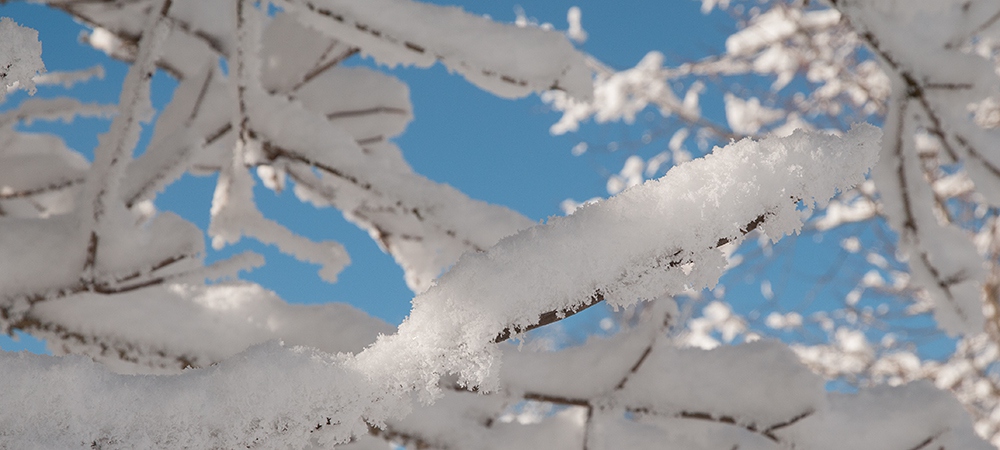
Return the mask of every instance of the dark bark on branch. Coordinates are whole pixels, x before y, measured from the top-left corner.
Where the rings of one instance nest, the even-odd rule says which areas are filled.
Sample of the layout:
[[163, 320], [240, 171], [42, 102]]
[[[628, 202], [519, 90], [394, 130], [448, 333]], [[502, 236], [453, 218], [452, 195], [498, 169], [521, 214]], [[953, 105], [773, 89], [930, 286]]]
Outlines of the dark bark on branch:
[[[337, 12], [321, 7], [308, 0], [285, 0], [291, 3], [297, 3], [303, 6], [309, 11], [322, 17], [345, 25], [352, 26], [359, 31], [366, 33], [376, 38], [396, 45], [405, 50], [422, 55], [430, 54], [439, 61], [451, 61], [451, 59], [439, 54], [431, 54], [426, 46], [389, 35], [367, 24], [350, 20]], [[472, 70], [476, 70], [483, 76], [497, 79], [505, 83], [521, 87], [527, 86], [528, 82], [513, 75], [500, 73], [489, 69], [475, 68], [465, 61], [455, 61], [456, 65]], [[553, 90], [565, 90], [555, 79], [548, 89]]]
[[386, 426], [382, 428], [377, 427], [369, 423], [368, 427], [370, 435], [374, 436], [407, 448], [413, 448], [419, 450], [425, 450], [435, 448], [444, 450], [449, 447], [438, 445], [433, 445], [428, 439], [414, 434], [401, 432], [394, 430], [390, 427]]
[[[921, 450], [926, 449], [945, 432], [942, 431], [930, 436], [926, 439], [910, 449], [908, 450]], [[943, 445], [938, 449], [944, 450]]]
[[[126, 148], [128, 133], [141, 126], [135, 112], [140, 103], [135, 97], [130, 104], [119, 105], [122, 111], [112, 124], [112, 131], [108, 134], [116, 140], [109, 140], [106, 146], [102, 144], [95, 152], [95, 165], [102, 159], [98, 155], [107, 153], [109, 159], [107, 163], [108, 179], [97, 180], [99, 187], [93, 197], [83, 200], [90, 204], [93, 223], [89, 232], [84, 264], [81, 270], [81, 281], [88, 284], [97, 283], [95, 271], [99, 255], [100, 239], [98, 232], [102, 226], [108, 206], [120, 200], [118, 186], [119, 179], [113, 178], [124, 174], [124, 167], [131, 159], [133, 148]], [[149, 30], [153, 30], [166, 18], [173, 0], [164, 0], [155, 22], [151, 22]], [[135, 94], [148, 96], [149, 83], [152, 73], [142, 74], [141, 82], [133, 88], [140, 91], [145, 90], [146, 94]], [[114, 126], [119, 119], [124, 120], [120, 130], [116, 132]], [[137, 67], [133, 65], [126, 77], [132, 76]], [[160, 43], [154, 42], [145, 45], [160, 45]], [[90, 177], [95, 169], [92, 165]], [[147, 38], [143, 35], [140, 39]], [[123, 90], [123, 97], [126, 98]]]
[[[130, 208], [157, 189], [162, 187], [162, 184], [169, 174], [187, 161], [190, 154], [196, 150], [193, 146], [186, 146], [171, 159], [170, 165], [163, 167], [153, 173], [132, 193], [126, 193], [125, 207]], [[214, 78], [215, 70], [208, 70], [200, 88], [198, 95], [182, 126], [182, 130], [186, 130], [192, 127], [200, 112], [210, 86]], [[207, 138], [201, 147], [207, 146], [223, 135], [217, 132]], [[148, 151], [156, 151], [152, 149]]]
[[51, 192], [63, 190], [83, 183], [86, 179], [80, 178], [69, 179], [52, 182], [48, 185], [24, 190], [8, 192], [0, 192], [0, 200], [9, 200], [30, 197]]
[[[86, 352], [88, 356], [120, 360], [134, 364], [164, 369], [182, 369], [203, 367], [213, 363], [209, 361], [201, 361], [195, 356], [174, 354], [165, 350], [154, 350], [136, 345], [106, 336], [90, 335], [70, 330], [62, 325], [42, 320], [30, 313], [15, 321], [4, 324], [8, 333], [14, 330], [20, 330], [45, 337], [50, 346], [60, 346], [63, 353], [79, 353], [66, 346], [66, 342], [73, 342], [74, 346], [83, 346], [94, 350]], [[7, 307], [0, 307], [0, 318], [3, 322], [7, 322], [9, 313]], [[51, 335], [59, 339], [50, 339], [46, 334]]]
[[[789, 427], [814, 414], [812, 410], [805, 411], [784, 421], [764, 427], [751, 423], [742, 422], [733, 417], [698, 411], [683, 411], [675, 413], [665, 414], [646, 408], [626, 407], [625, 411], [634, 414], [646, 414], [677, 418], [708, 421], [738, 427], [750, 432], [763, 436], [776, 443], [783, 443], [782, 439], [774, 433], [780, 430]], [[523, 398], [527, 400], [546, 402], [561, 405], [591, 408], [595, 406], [590, 399], [570, 398], [539, 393], [526, 393]]]
[[931, 254], [920, 245], [917, 222], [908, 188], [909, 184], [923, 182], [923, 180], [910, 180], [906, 175], [906, 154], [903, 142], [906, 137], [905, 129], [906, 115], [912, 101], [919, 105], [921, 112], [927, 119], [926, 129], [937, 138], [950, 158], [956, 162], [961, 160], [957, 151], [952, 144], [953, 141], [963, 147], [967, 155], [986, 168], [995, 176], [1000, 177], [1000, 169], [989, 162], [960, 134], [951, 132], [928, 98], [928, 90], [958, 90], [971, 88], [963, 84], [933, 82], [922, 78], [895, 57], [890, 50], [885, 48], [878, 37], [871, 31], [858, 24], [853, 22], [840, 3], [836, 0], [831, 2], [847, 19], [848, 23], [857, 30], [862, 40], [904, 84], [906, 88], [905, 93], [894, 93], [898, 96], [895, 107], [899, 109], [895, 135], [887, 137], [892, 140], [892, 156], [898, 161], [896, 175], [901, 193], [904, 211], [903, 232], [915, 241], [913, 246], [918, 250], [917, 261], [926, 268], [948, 300], [952, 304], [957, 315], [964, 321], [968, 321], [968, 314], [959, 307], [950, 287], [967, 279], [961, 272], [946, 278], [940, 268], [931, 263]]
[[410, 112], [401, 108], [379, 106], [374, 107], [361, 110], [353, 110], [332, 112], [326, 114], [327, 119], [331, 120], [346, 118], [361, 117], [379, 114], [385, 114], [404, 115]]
[[[327, 70], [339, 64], [354, 55], [359, 53], [360, 49], [353, 47], [348, 47], [345, 51], [336, 57], [324, 63], [323, 61], [327, 55], [325, 54], [321, 56], [320, 60], [316, 66], [304, 75], [302, 80], [301, 80], [291, 88], [291, 92], [295, 92], [310, 81]], [[329, 52], [338, 45], [335, 41], [328, 50]]]
[[[388, 196], [371, 183], [345, 173], [337, 168], [309, 158], [293, 150], [281, 147], [268, 140], [263, 140], [264, 153], [273, 161], [284, 159], [290, 162], [318, 169], [369, 193], [374, 196], [388, 199]], [[421, 212], [422, 208], [405, 204], [396, 199], [393, 211], [403, 215], [410, 215], [420, 222], [428, 222], [429, 215]], [[484, 251], [482, 247], [465, 238], [460, 238], [457, 230], [440, 224], [432, 224], [439, 232], [460, 242], [466, 247], [473, 251]], [[350, 211], [363, 220], [366, 216], [364, 211]], [[422, 237], [409, 234], [410, 240], [421, 240]], [[327, 190], [314, 192], [322, 194]], [[371, 222], [373, 226], [379, 226], [373, 222]], [[331, 195], [330, 200], [334, 200]], [[332, 194], [332, 191], [326, 193]]]

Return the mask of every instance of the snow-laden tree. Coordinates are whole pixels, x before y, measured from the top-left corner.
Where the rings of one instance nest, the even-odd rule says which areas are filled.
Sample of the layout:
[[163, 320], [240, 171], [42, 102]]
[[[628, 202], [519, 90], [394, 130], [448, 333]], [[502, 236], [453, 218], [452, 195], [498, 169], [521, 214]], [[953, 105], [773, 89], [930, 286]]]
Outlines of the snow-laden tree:
[[[926, 382], [834, 395], [782, 342], [762, 341], [707, 350], [685, 347], [676, 332], [685, 324], [672, 296], [713, 286], [727, 269], [732, 250], [753, 233], [774, 241], [799, 231], [814, 209], [860, 183], [877, 161], [882, 133], [871, 125], [856, 125], [841, 135], [799, 130], [784, 137], [739, 140], [604, 201], [539, 225], [504, 207], [484, 203], [413, 173], [392, 141], [412, 118], [406, 85], [375, 70], [339, 66], [359, 53], [385, 65], [445, 66], [483, 89], [506, 98], [542, 92], [566, 102], [599, 102], [608, 74], [598, 72], [595, 92], [591, 61], [557, 31], [499, 23], [452, 8], [399, 0], [281, 0], [277, 2], [174, 0], [47, 3], [92, 26], [86, 42], [132, 64], [116, 105], [85, 104], [71, 98], [25, 101], [0, 116], [0, 317], [5, 332], [24, 331], [46, 339], [55, 356], [0, 354], [0, 445], [11, 448], [299, 448], [310, 447], [389, 448], [393, 443], [420, 448], [986, 448], [957, 400]], [[218, 174], [208, 231], [216, 248], [250, 237], [321, 267], [320, 276], [333, 283], [349, 259], [341, 244], [304, 239], [259, 211], [253, 197], [254, 176], [272, 190], [291, 186], [300, 200], [335, 208], [373, 237], [403, 268], [416, 295], [410, 315], [397, 330], [345, 304], [289, 305], [259, 285], [228, 279], [264, 261], [253, 253], [205, 266], [201, 230], [177, 215], [155, 209], [156, 194], [186, 172]], [[637, 312], [619, 334], [554, 351], [532, 351], [507, 341], [601, 303]], [[44, 83], [72, 83], [96, 71], [44, 74], [35, 32], [0, 20], [0, 78], [8, 91]], [[113, 116], [91, 162], [54, 136], [18, 131], [20, 122], [84, 115]], [[161, 69], [180, 80], [169, 106], [155, 116], [149, 100], [150, 77]], [[155, 130], [149, 144], [134, 158], [142, 126]], [[884, 142], [904, 135], [890, 125]]]
[[[759, 250], [740, 253], [742, 274], [753, 274], [761, 285], [762, 299], [756, 308], [739, 305], [742, 299], [711, 298], [702, 316], [688, 322], [688, 342], [701, 346], [771, 334], [799, 340], [795, 351], [817, 372], [860, 386], [925, 379], [954, 392], [974, 416], [978, 433], [1000, 446], [1000, 337], [998, 199], [1000, 175], [998, 102], [1000, 98], [1000, 6], [990, 1], [917, 1], [861, 0], [738, 2], [703, 0], [704, 13], [720, 8], [733, 14], [740, 24], [719, 54], [696, 61], [669, 65], [659, 52], [652, 52], [631, 70], [615, 71], [592, 59], [589, 64], [598, 71], [594, 99], [581, 101], [556, 91], [545, 95], [564, 115], [552, 132], [571, 132], [587, 119], [631, 122], [650, 105], [659, 111], [660, 119], [644, 125], [645, 142], [661, 137], [667, 145], [636, 152], [607, 183], [610, 194], [655, 175], [668, 162], [680, 163], [712, 143], [751, 136], [784, 135], [795, 129], [846, 130], [854, 120], [884, 122], [881, 158], [870, 180], [841, 196], [805, 226], [810, 234], [842, 246], [805, 298], [781, 298], [766, 264], [796, 264], [793, 247], [776, 250], [763, 239]], [[960, 338], [952, 355], [944, 360], [922, 354], [928, 340], [944, 341], [948, 335]], [[699, 98], [715, 93], [724, 100], [724, 118], [703, 114]], [[840, 299], [840, 304], [817, 308], [809, 304], [820, 290]], [[807, 305], [812, 314], [797, 310], [775, 311], [775, 305]]]

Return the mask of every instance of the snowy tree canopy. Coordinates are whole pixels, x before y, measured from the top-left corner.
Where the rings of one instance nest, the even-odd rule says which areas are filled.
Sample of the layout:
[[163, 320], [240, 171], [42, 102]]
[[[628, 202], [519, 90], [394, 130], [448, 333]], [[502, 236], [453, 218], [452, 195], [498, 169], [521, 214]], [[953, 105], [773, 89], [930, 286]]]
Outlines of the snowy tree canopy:
[[[753, 278], [759, 286], [759, 304], [728, 307], [724, 290], [708, 300], [702, 316], [689, 322], [688, 342], [701, 346], [769, 335], [799, 341], [794, 349], [816, 371], [856, 386], [926, 379], [955, 394], [976, 417], [977, 432], [1000, 446], [1000, 375], [997, 295], [998, 261], [997, 158], [998, 38], [1000, 31], [1000, 9], [992, 1], [776, 1], [755, 3], [703, 0], [704, 13], [724, 11], [737, 19], [736, 28], [716, 53], [696, 61], [669, 62], [660, 52], [652, 52], [633, 68], [616, 71], [593, 59], [589, 63], [598, 71], [593, 101], [578, 101], [558, 92], [544, 95], [564, 116], [552, 129], [555, 133], [575, 132], [586, 120], [632, 122], [642, 133], [641, 145], [652, 142], [644, 152], [635, 150], [607, 182], [611, 195], [705, 151], [712, 143], [750, 136], [785, 135], [796, 129], [846, 130], [853, 121], [865, 120], [884, 124], [881, 158], [870, 180], [839, 197], [805, 226], [809, 238], [781, 247], [760, 239], [757, 251], [738, 252], [727, 288], [736, 288], [741, 277]], [[802, 265], [812, 249], [842, 247], [813, 278], [817, 285], [794, 295], [776, 272], [762, 267]], [[928, 356], [928, 347], [955, 347], [947, 357]], [[716, 96], [722, 98], [723, 117], [708, 113]], [[646, 108], [659, 112], [655, 121], [637, 120]], [[839, 303], [836, 307], [812, 308], [819, 298]]]
[[[794, 350], [774, 339], [704, 350], [685, 345], [675, 332], [687, 319], [673, 297], [715, 286], [730, 265], [733, 250], [750, 237], [774, 242], [800, 232], [815, 210], [860, 185], [873, 168], [877, 183], [907, 157], [891, 152], [908, 125], [907, 104], [928, 111], [901, 69], [890, 86], [893, 109], [884, 131], [860, 122], [841, 133], [807, 130], [738, 139], [609, 198], [539, 224], [505, 207], [483, 202], [413, 172], [394, 142], [413, 117], [407, 85], [379, 70], [340, 64], [358, 54], [385, 66], [441, 64], [490, 94], [506, 98], [541, 94], [568, 112], [555, 128], [566, 131], [585, 116], [626, 120], [642, 107], [625, 105], [608, 91], [636, 81], [634, 72], [610, 75], [569, 41], [586, 39], [578, 9], [570, 11], [570, 31], [501, 23], [462, 10], [405, 0], [307, 0], [253, 1], [144, 0], [125, 2], [46, 2], [92, 27], [83, 40], [130, 65], [117, 105], [87, 104], [72, 98], [27, 100], [0, 115], [0, 324], [5, 332], [23, 331], [45, 339], [55, 355], [0, 354], [0, 444], [14, 448], [332, 448], [618, 448], [986, 448], [958, 400], [927, 382], [833, 394]], [[261, 212], [253, 195], [257, 180], [274, 191], [291, 187], [300, 201], [339, 210], [397, 260], [414, 295], [411, 313], [397, 329], [347, 304], [295, 305], [236, 275], [265, 263], [252, 251], [206, 265], [202, 229], [178, 215], [155, 208], [158, 193], [186, 173], [216, 175], [207, 234], [214, 249], [252, 238], [319, 267], [319, 277], [334, 283], [351, 258], [339, 242], [309, 240]], [[98, 69], [43, 74], [38, 40], [32, 31], [0, 18], [0, 76], [7, 89], [73, 83], [104, 73]], [[601, 303], [637, 314], [619, 333], [561, 349], [532, 349], [509, 342]], [[53, 135], [20, 131], [22, 122], [82, 116], [111, 117], [91, 161]], [[920, 15], [895, 11], [893, 2], [867, 7], [838, 2], [834, 6], [887, 38], [866, 40], [872, 51], [908, 40]], [[962, 333], [979, 317], [956, 298], [979, 273], [959, 264], [946, 273], [927, 265], [928, 276], [956, 280], [931, 294], [944, 327]], [[907, 185], [882, 190], [884, 204], [903, 196], [901, 211], [885, 213], [926, 261], [942, 262], [922, 231], [933, 211], [912, 212]], [[759, 102], [726, 97], [744, 111], [732, 113], [733, 131], [753, 133], [771, 116]], [[697, 122], [697, 98], [680, 100], [668, 89], [626, 102], [650, 102]], [[180, 82], [167, 107], [157, 113], [150, 102], [150, 78], [161, 69]], [[766, 45], [766, 36], [734, 39], [732, 54], [749, 55]], [[899, 54], [906, 74], [938, 69], [917, 54]], [[971, 130], [948, 138], [969, 158], [980, 144]], [[944, 76], [974, 76], [981, 67], [963, 59]], [[656, 75], [662, 63], [653, 53], [635, 71]], [[146, 148], [138, 149], [143, 126], [154, 130]], [[920, 37], [938, 46], [941, 36]]]

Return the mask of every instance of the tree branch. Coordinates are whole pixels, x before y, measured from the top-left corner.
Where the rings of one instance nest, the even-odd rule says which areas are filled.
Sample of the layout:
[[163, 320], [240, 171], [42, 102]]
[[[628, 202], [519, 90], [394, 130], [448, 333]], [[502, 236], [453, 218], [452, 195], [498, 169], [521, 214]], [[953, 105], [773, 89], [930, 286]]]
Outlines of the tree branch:
[[172, 4], [172, 0], [163, 0], [159, 5], [159, 11], [150, 17], [144, 29], [136, 62], [130, 68], [123, 86], [120, 103], [121, 112], [112, 122], [111, 129], [95, 152], [94, 162], [88, 177], [83, 218], [89, 236], [87, 241], [85, 261], [81, 273], [81, 280], [92, 283], [96, 277], [95, 271], [100, 243], [100, 231], [111, 203], [119, 202], [119, 186], [126, 167], [139, 137], [141, 116], [149, 102], [149, 86], [159, 49], [171, 30], [166, 23], [166, 16]]
[[0, 189], [0, 200], [9, 200], [30, 197], [51, 192], [58, 191], [72, 187], [81, 184], [85, 182], [85, 178], [77, 178], [73, 179], [66, 179], [53, 182], [47, 185], [23, 190], [15, 191]]
[[[605, 300], [604, 293], [599, 290], [593, 293], [586, 301], [571, 308], [546, 312], [540, 315], [538, 322], [532, 325], [521, 327], [509, 327], [500, 332], [494, 340], [496, 344], [507, 340], [516, 335], [530, 331], [562, 320], [600, 303]], [[675, 252], [664, 257], [656, 258], [647, 271], [677, 268], [691, 261], [680, 256], [683, 250], [676, 250]], [[739, 229], [742, 237], [757, 229], [772, 214], [768, 213], [763, 213]], [[713, 248], [717, 249], [733, 241], [733, 238], [721, 237]]]

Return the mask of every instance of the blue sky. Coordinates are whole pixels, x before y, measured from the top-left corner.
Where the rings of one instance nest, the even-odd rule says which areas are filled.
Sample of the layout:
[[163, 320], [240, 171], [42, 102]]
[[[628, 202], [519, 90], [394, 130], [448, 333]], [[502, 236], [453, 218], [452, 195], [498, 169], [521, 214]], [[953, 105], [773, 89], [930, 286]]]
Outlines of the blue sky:
[[[548, 133], [549, 126], [560, 118], [534, 96], [514, 101], [495, 98], [438, 66], [430, 69], [396, 69], [387, 71], [409, 83], [416, 118], [397, 141], [417, 173], [450, 184], [475, 198], [506, 205], [537, 221], [560, 213], [559, 203], [566, 198], [584, 199], [605, 195], [606, 172], [616, 172], [628, 154], [595, 149], [577, 158], [569, 151], [577, 142], [608, 143], [638, 131], [620, 124], [586, 126], [579, 133], [555, 137]], [[353, 260], [334, 286], [318, 279], [315, 268], [252, 241], [208, 254], [209, 262], [249, 248], [266, 255], [268, 265], [244, 276], [275, 291], [288, 301], [303, 303], [345, 301], [395, 324], [407, 314], [412, 296], [390, 256], [383, 254], [366, 233], [345, 222], [335, 209], [318, 210], [299, 202], [290, 192], [277, 196], [259, 185], [255, 195], [264, 214], [281, 221], [295, 231], [315, 239], [334, 239], [345, 244]], [[581, 7], [584, 27], [591, 37], [579, 47], [616, 69], [630, 68], [651, 49], [665, 53], [668, 64], [689, 61], [718, 50], [735, 25], [725, 13], [702, 15], [699, 1], [575, 1], [553, 0], [520, 3], [504, 0], [435, 1], [463, 6], [466, 10], [507, 22], [515, 20], [515, 8], [522, 8], [528, 17], [566, 29], [566, 11], [573, 5]], [[74, 70], [102, 64], [108, 72], [105, 79], [78, 86], [67, 94], [88, 101], [115, 102], [127, 67], [78, 42], [77, 38], [83, 27], [61, 12], [22, 2], [0, 5], [0, 14], [39, 31], [48, 70]], [[159, 196], [156, 203], [161, 210], [173, 210], [205, 229], [215, 178], [186, 176]], [[59, 132], [74, 149], [91, 156], [98, 134], [107, 130], [107, 120], [79, 119], [72, 124], [38, 123], [27, 129]], [[169, 100], [174, 81], [162, 73], [154, 79], [153, 104], [159, 108]], [[39, 345], [25, 338], [19, 343], [2, 338], [0, 345], [4, 350], [39, 349]], [[721, 103], [705, 98], [705, 114], [721, 120]], [[65, 95], [62, 88], [42, 88], [38, 96]], [[15, 106], [24, 95], [14, 95], [0, 109]], [[352, 64], [371, 64], [359, 59]]]

